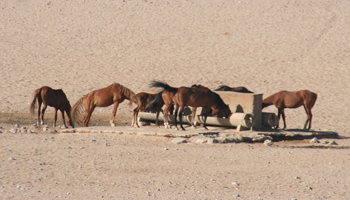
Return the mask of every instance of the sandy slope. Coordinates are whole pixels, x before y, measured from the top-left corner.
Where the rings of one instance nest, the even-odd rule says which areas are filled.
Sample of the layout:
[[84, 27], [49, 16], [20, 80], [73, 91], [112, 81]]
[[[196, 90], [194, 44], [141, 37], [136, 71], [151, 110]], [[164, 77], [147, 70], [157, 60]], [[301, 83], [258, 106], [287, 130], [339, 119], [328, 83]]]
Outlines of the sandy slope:
[[[0, 60], [1, 76], [0, 83], [1, 97], [0, 110], [3, 116], [13, 113], [27, 113], [34, 89], [45, 85], [63, 89], [72, 104], [89, 92], [117, 82], [137, 92], [147, 89], [150, 81], [155, 79], [165, 81], [173, 86], [188, 86], [195, 83], [214, 89], [220, 85], [243, 86], [265, 97], [283, 89], [288, 90], [310, 89], [319, 95], [314, 109], [313, 130], [334, 130], [347, 137], [350, 108], [348, 101], [350, 82], [350, 34], [350, 2], [345, 0], [335, 1], [230, 1], [226, 0], [132, 1], [47, 1], [30, 0], [26, 1], [0, 1]], [[162, 198], [219, 198], [228, 199], [239, 193], [243, 199], [262, 197], [267, 199], [292, 198], [307, 199], [318, 198], [341, 199], [350, 198], [347, 181], [349, 174], [343, 169], [349, 160], [346, 150], [330, 150], [290, 149], [255, 147], [254, 154], [247, 145], [229, 146], [172, 146], [164, 139], [110, 136], [90, 136], [115, 141], [116, 146], [97, 154], [97, 147], [91, 147], [88, 157], [80, 153], [78, 138], [82, 137], [91, 146], [87, 135], [59, 135], [60, 141], [50, 139], [51, 135], [3, 135], [0, 143], [2, 158], [0, 169], [6, 178], [0, 180], [5, 192], [4, 198], [25, 193], [32, 197], [53, 198], [74, 191], [73, 198], [86, 197], [93, 199], [94, 195], [110, 197], [101, 191], [106, 190], [111, 197], [133, 197], [143, 199], [147, 191]], [[97, 156], [101, 155], [105, 160], [118, 158], [117, 150], [139, 152], [148, 158], [139, 164], [126, 158], [122, 159], [124, 168], [118, 170]], [[286, 110], [288, 128], [301, 128], [306, 118], [304, 110], [300, 109]], [[224, 169], [206, 165], [207, 152], [210, 156], [221, 155]], [[119, 107], [116, 120], [122, 121], [131, 117], [131, 109], [127, 107], [125, 102]], [[38, 182], [41, 168], [47, 167], [54, 173], [48, 184]], [[36, 162], [59, 163], [56, 154], [62, 154], [67, 172], [60, 171], [63, 166], [57, 164], [38, 166]], [[166, 164], [166, 152], [171, 152], [178, 166], [171, 170], [172, 166]], [[91, 166], [76, 172], [79, 178], [73, 178], [76, 174], [70, 174], [69, 166], [76, 168], [90, 162]], [[35, 189], [22, 191], [15, 186], [29, 180]], [[95, 110], [94, 114], [109, 117], [112, 107]], [[8, 148], [20, 154], [18, 160], [8, 162]], [[30, 152], [39, 147], [44, 152], [39, 160]], [[267, 160], [277, 164], [274, 169], [259, 171], [267, 165]], [[233, 180], [239, 182], [245, 190], [237, 191], [232, 184]], [[126, 149], [119, 149], [120, 140], [127, 140]], [[47, 138], [57, 149], [51, 150], [45, 143]], [[11, 126], [10, 118], [2, 117], [5, 126]], [[84, 181], [84, 174], [91, 174], [93, 181]], [[70, 164], [68, 157], [73, 157], [78, 164]], [[35, 122], [34, 115], [25, 123], [30, 124]], [[229, 159], [244, 160], [234, 165]], [[225, 153], [229, 150], [238, 153], [233, 156]], [[267, 111], [276, 111], [275, 107], [268, 107]], [[174, 171], [177, 175], [168, 175], [167, 171]], [[335, 162], [331, 161], [335, 155], [340, 157]], [[67, 150], [73, 137], [72, 149]], [[193, 160], [201, 161], [194, 167]], [[164, 169], [158, 174], [153, 169]], [[152, 161], [158, 166], [146, 165]], [[168, 179], [177, 179], [171, 185]], [[52, 176], [44, 171], [43, 177]], [[185, 196], [179, 196], [178, 192], [185, 192]], [[287, 156], [291, 150], [294, 158]], [[163, 151], [168, 144], [170, 151]], [[316, 171], [309, 171], [312, 164]], [[308, 190], [308, 186], [319, 189]], [[95, 169], [92, 162], [98, 162]], [[158, 157], [152, 157], [155, 151]], [[46, 118], [53, 118], [49, 113]], [[16, 167], [21, 165], [29, 168]]]

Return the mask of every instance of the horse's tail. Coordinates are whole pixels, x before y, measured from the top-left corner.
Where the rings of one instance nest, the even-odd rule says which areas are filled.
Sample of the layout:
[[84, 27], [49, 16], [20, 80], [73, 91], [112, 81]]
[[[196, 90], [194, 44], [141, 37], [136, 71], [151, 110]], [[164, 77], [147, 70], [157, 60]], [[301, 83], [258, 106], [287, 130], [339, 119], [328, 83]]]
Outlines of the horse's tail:
[[84, 115], [85, 109], [83, 105], [83, 97], [79, 99], [71, 109], [71, 115], [72, 121], [78, 123], [78, 124], [82, 124], [82, 116]]
[[163, 90], [167, 90], [167, 91], [176, 93], [178, 90], [178, 88], [175, 88], [168, 85], [167, 83], [158, 81], [152, 81], [150, 85], [150, 87], [156, 87], [160, 88], [158, 87], [165, 89]]
[[158, 108], [161, 108], [164, 104], [164, 102], [162, 96], [162, 92], [159, 92], [151, 102], [147, 104], [145, 109], [148, 110], [158, 110]]
[[318, 96], [316, 95], [318, 94], [310, 91], [311, 99], [312, 99], [310, 103], [310, 108], [312, 108], [316, 102]]
[[41, 91], [42, 88], [38, 88], [40, 89], [36, 89], [33, 94], [33, 96], [34, 96], [30, 106], [30, 113], [34, 114], [32, 113], [34, 113], [35, 105], [36, 105], [35, 103], [38, 98], [42, 98], [40, 97]]

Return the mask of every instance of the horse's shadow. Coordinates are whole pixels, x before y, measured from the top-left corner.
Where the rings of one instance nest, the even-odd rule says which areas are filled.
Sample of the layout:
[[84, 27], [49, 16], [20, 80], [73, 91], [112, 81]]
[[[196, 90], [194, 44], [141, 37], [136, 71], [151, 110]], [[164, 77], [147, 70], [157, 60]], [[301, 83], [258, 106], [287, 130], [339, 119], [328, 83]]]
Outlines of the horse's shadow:
[[341, 136], [340, 137], [336, 131], [318, 131], [314, 130], [300, 129], [295, 128], [293, 129], [284, 129], [286, 130], [280, 129], [276, 129], [278, 130], [272, 129], [263, 129], [258, 131], [264, 135], [269, 135], [273, 137], [274, 141], [291, 140], [300, 140], [316, 138], [320, 139], [321, 138], [345, 139], [346, 139], [350, 138], [350, 137]]

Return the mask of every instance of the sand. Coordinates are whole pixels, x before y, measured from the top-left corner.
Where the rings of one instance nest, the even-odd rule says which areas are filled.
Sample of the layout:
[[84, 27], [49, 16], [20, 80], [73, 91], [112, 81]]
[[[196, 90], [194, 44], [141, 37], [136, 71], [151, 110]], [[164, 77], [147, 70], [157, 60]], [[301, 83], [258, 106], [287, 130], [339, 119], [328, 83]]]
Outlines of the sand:
[[[44, 85], [63, 90], [72, 104], [88, 92], [105, 87], [115, 82], [122, 84], [137, 93], [149, 89], [149, 83], [153, 80], [164, 81], [175, 87], [203, 84], [213, 90], [223, 84], [233, 87], [243, 86], [266, 97], [281, 90], [295, 90], [308, 89], [317, 93], [318, 98], [313, 110], [312, 130], [317, 131], [333, 130], [339, 133], [338, 146], [348, 147], [350, 111], [349, 102], [350, 72], [349, 1], [230, 1], [226, 0], [132, 1], [47, 1], [29, 0], [25, 1], [5, 1], [0, 3], [0, 50], [1, 86], [0, 123], [4, 130], [0, 135], [0, 199], [51, 199], [56, 198], [87, 199], [145, 199], [149, 198], [170, 199], [349, 199], [349, 154], [347, 148], [290, 148], [296, 143], [309, 145], [309, 141], [278, 142], [270, 147], [259, 144], [171, 144], [171, 138], [105, 134], [54, 134], [41, 131], [37, 134], [21, 133], [5, 133], [17, 124], [28, 127], [36, 122], [36, 116], [29, 115], [29, 106], [34, 90]], [[286, 110], [287, 128], [298, 129], [303, 127], [306, 117], [304, 108]], [[113, 107], [95, 109], [90, 125], [107, 126]], [[132, 109], [127, 106], [127, 100], [119, 106], [115, 121], [118, 126], [130, 125]], [[53, 108], [47, 108], [46, 123], [52, 126], [53, 118]], [[277, 108], [270, 106], [263, 111], [277, 112]], [[63, 125], [60, 117], [57, 125]]]

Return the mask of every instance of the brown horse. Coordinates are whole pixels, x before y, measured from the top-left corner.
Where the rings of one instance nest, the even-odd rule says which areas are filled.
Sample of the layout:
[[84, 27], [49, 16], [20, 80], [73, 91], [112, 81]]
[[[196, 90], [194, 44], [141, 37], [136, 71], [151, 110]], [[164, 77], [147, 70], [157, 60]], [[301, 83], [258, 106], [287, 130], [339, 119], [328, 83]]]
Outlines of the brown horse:
[[[186, 106], [192, 106], [192, 121], [191, 123], [194, 127], [193, 120], [194, 118], [195, 120], [196, 110], [197, 107], [203, 107], [206, 112], [204, 112], [204, 121], [203, 126], [206, 130], [206, 119], [211, 109], [214, 115], [217, 114], [220, 110], [227, 119], [231, 113], [229, 107], [223, 101], [218, 94], [203, 86], [193, 87], [186, 87], [174, 88], [165, 83], [153, 81], [153, 86], [161, 87], [167, 91], [171, 91], [175, 93], [174, 97], [175, 109], [175, 119], [177, 119], [177, 114], [179, 111], [179, 121], [181, 129], [185, 130], [182, 125], [182, 112]], [[177, 129], [177, 121], [175, 121], [175, 126]]]
[[[44, 123], [44, 114], [47, 107], [48, 106], [53, 107], [55, 108], [54, 121], [54, 127], [56, 126], [57, 116], [57, 110], [61, 111], [64, 127], [66, 127], [64, 112], [66, 112], [67, 116], [67, 122], [69, 126], [73, 126], [70, 115], [71, 105], [62, 89], [55, 90], [47, 86], [44, 86], [40, 88], [35, 90], [33, 94], [34, 97], [30, 106], [30, 109], [31, 113], [34, 113], [36, 99], [38, 102], [38, 119], [37, 123], [39, 126], [40, 116], [41, 113], [41, 125], [45, 124]], [[40, 114], [41, 105], [43, 102], [43, 107], [41, 112]]]
[[[263, 100], [263, 103], [262, 108], [264, 108], [273, 104], [274, 105], [278, 108], [278, 121], [280, 118], [281, 113], [284, 124], [284, 130], [286, 127], [284, 108], [297, 108], [303, 105], [307, 114], [307, 119], [304, 126], [305, 130], [308, 122], [308, 130], [311, 128], [312, 114], [311, 110], [313, 107], [317, 99], [317, 94], [312, 92], [308, 90], [292, 91], [287, 91], [283, 90], [268, 97]], [[278, 123], [276, 128], [277, 129], [278, 127]]]
[[[137, 119], [139, 111], [143, 112], [147, 110], [152, 110], [149, 108], [146, 109], [146, 105], [150, 103], [156, 96], [158, 94], [152, 94], [144, 92], [140, 92], [133, 97], [128, 104], [128, 106], [131, 106], [133, 102], [134, 103], [138, 106], [133, 110], [133, 118], [131, 126], [133, 127], [135, 123], [137, 127], [139, 127]], [[156, 124], [158, 127], [158, 120], [159, 114], [163, 105], [159, 106], [158, 105], [155, 109], [156, 113]]]
[[231, 88], [231, 87], [224, 85], [222, 85], [217, 89], [214, 91], [232, 91], [242, 93], [252, 93], [254, 92], [250, 91], [246, 88], [241, 86], [239, 87], [235, 87]]
[[[146, 109], [152, 109], [157, 110], [165, 105], [163, 112], [164, 118], [164, 122], [165, 128], [170, 128], [170, 126], [168, 120], [168, 115], [169, 113], [172, 114], [174, 109], [174, 105], [173, 100], [175, 92], [173, 91], [168, 91], [164, 90], [161, 92], [159, 92], [151, 102], [147, 104]], [[156, 82], [152, 82], [150, 86], [152, 87], [156, 87], [158, 86], [154, 83]], [[156, 124], [158, 120], [159, 113], [157, 113]]]
[[83, 127], [87, 127], [93, 111], [97, 107], [107, 107], [114, 104], [114, 106], [111, 120], [110, 121], [111, 126], [115, 126], [114, 120], [118, 106], [121, 103], [126, 99], [131, 100], [135, 94], [133, 91], [127, 88], [122, 85], [117, 83], [110, 84], [110, 86], [97, 90], [91, 92], [79, 99], [73, 107], [71, 113], [72, 113], [73, 121], [78, 121], [78, 117], [79, 119], [81, 115], [81, 111], [84, 107], [85, 113], [83, 119]]

